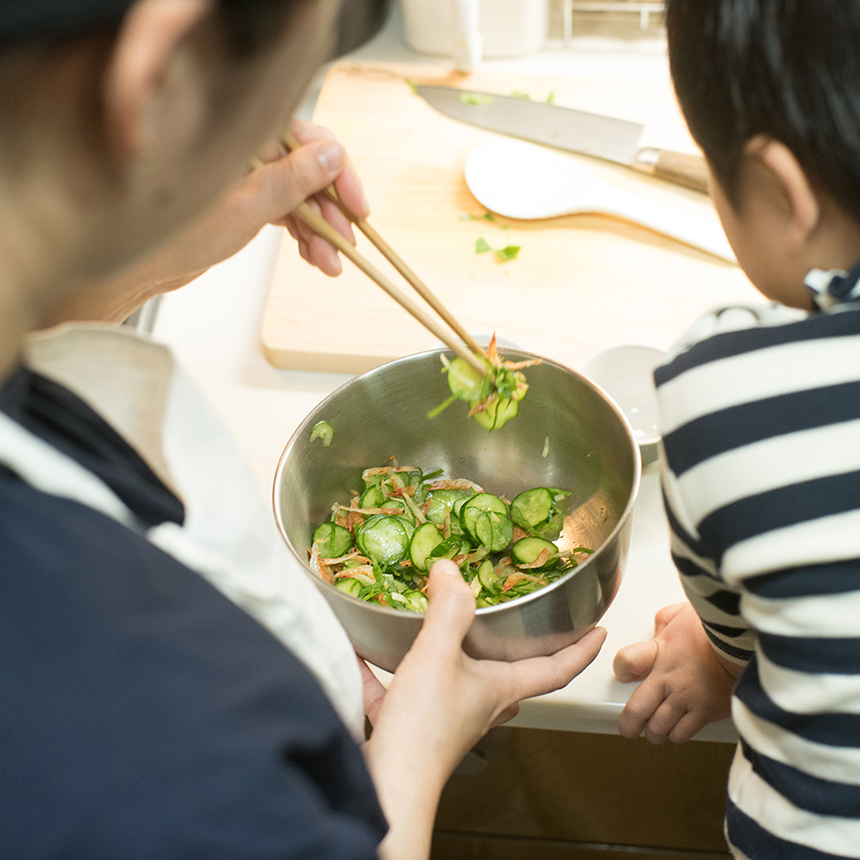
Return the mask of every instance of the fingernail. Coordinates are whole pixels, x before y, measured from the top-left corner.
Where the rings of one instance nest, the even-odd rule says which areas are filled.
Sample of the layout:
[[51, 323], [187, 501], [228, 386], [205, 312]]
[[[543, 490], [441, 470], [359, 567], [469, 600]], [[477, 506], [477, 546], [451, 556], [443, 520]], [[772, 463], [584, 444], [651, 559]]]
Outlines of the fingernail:
[[363, 213], [370, 213], [370, 206], [369, 201], [363, 189], [362, 189], [361, 193], [362, 197], [361, 204], [361, 209]]
[[439, 560], [433, 564], [432, 569], [448, 575], [459, 576], [461, 575], [460, 569], [453, 561], [447, 560]]
[[344, 151], [342, 146], [334, 141], [326, 143], [319, 152], [317, 157], [321, 165], [326, 172], [333, 173], [338, 171], [342, 168], [344, 161]]

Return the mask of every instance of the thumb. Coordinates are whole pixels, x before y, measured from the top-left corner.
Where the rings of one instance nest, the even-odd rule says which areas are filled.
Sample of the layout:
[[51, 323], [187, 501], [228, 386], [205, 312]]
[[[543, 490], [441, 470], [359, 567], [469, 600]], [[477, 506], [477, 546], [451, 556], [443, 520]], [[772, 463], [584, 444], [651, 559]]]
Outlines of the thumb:
[[431, 568], [427, 592], [430, 602], [421, 631], [416, 643], [421, 642], [422, 646], [439, 650], [448, 649], [459, 651], [473, 620], [476, 605], [474, 595], [454, 562], [444, 559], [436, 562]]
[[652, 668], [657, 655], [657, 643], [653, 640], [637, 643], [626, 646], [618, 651], [613, 662], [613, 670], [617, 679], [622, 682], [627, 682], [640, 680], [648, 675]]
[[251, 174], [255, 181], [257, 198], [265, 209], [262, 215], [268, 221], [273, 221], [284, 217], [301, 203], [333, 182], [344, 169], [347, 161], [345, 150], [337, 141], [326, 138], [313, 141], [298, 148], [285, 157], [265, 164]]

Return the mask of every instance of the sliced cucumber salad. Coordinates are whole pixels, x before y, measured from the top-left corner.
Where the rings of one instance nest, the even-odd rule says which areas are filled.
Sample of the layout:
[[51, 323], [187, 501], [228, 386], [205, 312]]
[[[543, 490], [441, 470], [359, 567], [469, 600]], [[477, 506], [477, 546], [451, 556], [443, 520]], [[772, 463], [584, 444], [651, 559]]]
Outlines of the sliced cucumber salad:
[[561, 552], [556, 544], [564, 524], [560, 504], [569, 492], [545, 486], [524, 490], [510, 501], [486, 491], [466, 479], [440, 479], [441, 470], [426, 474], [418, 467], [392, 465], [364, 470], [362, 487], [355, 491], [350, 505], [334, 504], [331, 518], [314, 529], [309, 565], [322, 579], [355, 597], [415, 613], [427, 610], [426, 586], [431, 564], [439, 558], [453, 559], [472, 588], [478, 607], [496, 605], [533, 592], [561, 577], [592, 551], [584, 546]]

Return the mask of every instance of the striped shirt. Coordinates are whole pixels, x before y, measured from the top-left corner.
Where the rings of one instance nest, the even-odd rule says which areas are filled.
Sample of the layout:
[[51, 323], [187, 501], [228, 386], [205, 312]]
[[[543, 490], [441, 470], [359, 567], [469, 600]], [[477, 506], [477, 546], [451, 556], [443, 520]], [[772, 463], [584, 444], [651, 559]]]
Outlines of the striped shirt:
[[698, 341], [656, 372], [665, 446], [664, 493], [672, 534], [672, 553], [685, 588], [715, 648], [728, 660], [747, 665], [735, 689], [732, 711], [740, 739], [729, 781], [726, 826], [732, 849], [751, 860], [860, 857], [860, 303], [850, 303], [825, 312], [765, 325], [750, 312], [743, 326]]

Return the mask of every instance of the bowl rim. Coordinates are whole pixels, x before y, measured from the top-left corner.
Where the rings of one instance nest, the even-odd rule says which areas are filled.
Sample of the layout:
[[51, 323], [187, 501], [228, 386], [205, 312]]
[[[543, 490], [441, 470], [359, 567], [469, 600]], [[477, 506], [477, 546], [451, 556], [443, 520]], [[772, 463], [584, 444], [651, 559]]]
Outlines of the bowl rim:
[[[305, 573], [317, 584], [338, 592], [339, 596], [357, 605], [370, 606], [376, 611], [399, 618], [410, 617], [424, 620], [425, 612], [408, 612], [354, 597], [326, 582], [310, 569], [307, 560], [302, 557], [286, 533], [280, 512], [279, 489], [288, 456], [300, 439], [308, 437], [311, 427], [320, 420], [319, 412], [345, 388], [359, 379], [365, 379], [394, 365], [446, 354], [449, 359], [453, 359], [452, 350], [441, 347], [399, 357], [349, 378], [313, 407], [290, 436], [279, 458], [273, 479], [272, 494], [272, 510], [277, 527], [284, 542]], [[576, 376], [599, 394], [620, 420], [626, 432], [633, 454], [633, 480], [628, 500], [615, 526], [602, 543], [589, 557], [555, 581], [531, 593], [494, 606], [476, 607], [476, 616], [489, 616], [504, 610], [511, 605], [522, 606], [556, 589], [592, 563], [613, 540], [627, 523], [639, 494], [642, 472], [642, 458], [631, 423], [615, 401], [598, 385], [576, 370], [556, 360], [522, 349], [504, 347], [500, 352], [528, 358], [538, 358], [543, 363], [553, 365]]]

